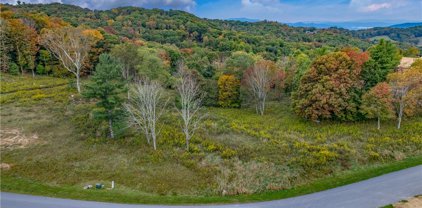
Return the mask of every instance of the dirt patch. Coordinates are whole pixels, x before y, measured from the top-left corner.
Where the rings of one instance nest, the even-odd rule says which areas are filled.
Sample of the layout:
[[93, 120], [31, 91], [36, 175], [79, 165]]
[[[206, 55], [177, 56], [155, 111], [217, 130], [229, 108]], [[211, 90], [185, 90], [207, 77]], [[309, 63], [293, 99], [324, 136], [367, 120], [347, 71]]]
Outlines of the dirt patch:
[[11, 167], [11, 165], [6, 163], [0, 163], [0, 170], [9, 170]]
[[405, 200], [402, 201], [395, 204], [394, 203], [394, 208], [421, 208], [422, 206], [422, 195], [414, 197], [413, 197], [409, 199]]
[[25, 135], [18, 129], [1, 129], [0, 132], [0, 148], [3, 149], [9, 149], [24, 148], [39, 141], [38, 136], [39, 135], [34, 134], [29, 136]]

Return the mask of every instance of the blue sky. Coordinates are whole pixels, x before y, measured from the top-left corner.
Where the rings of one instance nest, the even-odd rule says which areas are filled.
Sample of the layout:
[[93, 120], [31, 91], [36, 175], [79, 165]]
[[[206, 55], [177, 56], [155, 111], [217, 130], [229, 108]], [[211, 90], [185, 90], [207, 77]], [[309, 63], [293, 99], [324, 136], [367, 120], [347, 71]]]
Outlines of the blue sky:
[[[20, 0], [31, 3], [41, 3], [58, 2], [77, 5], [94, 9], [108, 9], [121, 6], [137, 6], [150, 8], [179, 9], [188, 11], [198, 16], [215, 19], [240, 18], [262, 19], [273, 20], [281, 22], [297, 22], [301, 21], [312, 22], [319, 22], [326, 21], [335, 22], [368, 20], [373, 21], [393, 21], [397, 22], [414, 21], [422, 21], [422, 0]], [[10, 3], [16, 3], [16, 0], [1, 0], [1, 2]]]

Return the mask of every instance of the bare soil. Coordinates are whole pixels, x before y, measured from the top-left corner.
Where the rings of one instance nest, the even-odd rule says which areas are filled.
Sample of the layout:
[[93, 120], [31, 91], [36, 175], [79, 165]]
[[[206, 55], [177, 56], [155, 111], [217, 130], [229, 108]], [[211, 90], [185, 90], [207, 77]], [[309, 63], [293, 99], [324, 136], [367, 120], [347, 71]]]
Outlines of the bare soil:
[[3, 149], [11, 149], [24, 148], [39, 141], [38, 135], [37, 134], [29, 135], [29, 136], [22, 133], [21, 130], [17, 129], [0, 129], [0, 148]]
[[395, 204], [394, 203], [394, 208], [421, 208], [422, 206], [422, 195], [414, 197], [413, 197], [403, 201], [399, 202]]

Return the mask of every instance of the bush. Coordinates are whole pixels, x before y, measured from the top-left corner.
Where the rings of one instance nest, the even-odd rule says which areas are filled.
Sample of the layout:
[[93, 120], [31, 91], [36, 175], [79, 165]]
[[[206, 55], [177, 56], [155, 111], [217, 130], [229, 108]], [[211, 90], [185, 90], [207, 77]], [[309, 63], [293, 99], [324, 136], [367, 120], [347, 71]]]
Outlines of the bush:
[[17, 64], [13, 62], [12, 61], [9, 67], [9, 73], [13, 75], [18, 75], [19, 73], [19, 68]]
[[38, 64], [36, 68], [37, 75], [38, 74], [45, 74], [46, 72], [45, 67], [43, 65], [39, 64]]
[[231, 158], [237, 155], [237, 152], [235, 150], [227, 148], [228, 149], [223, 150], [222, 154], [221, 152], [221, 157], [227, 159]]

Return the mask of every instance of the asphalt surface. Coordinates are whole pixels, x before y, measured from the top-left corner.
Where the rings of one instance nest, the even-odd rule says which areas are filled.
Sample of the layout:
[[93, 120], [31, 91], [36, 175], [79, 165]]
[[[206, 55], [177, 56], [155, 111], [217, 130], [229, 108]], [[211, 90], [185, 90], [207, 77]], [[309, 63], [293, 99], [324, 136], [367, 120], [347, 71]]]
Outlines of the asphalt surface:
[[227, 208], [233, 208], [237, 207], [242, 208], [301, 208], [376, 208], [396, 202], [422, 193], [422, 165], [391, 173], [363, 181], [340, 187], [320, 192], [286, 199], [254, 203], [218, 205], [175, 206], [153, 205], [135, 205], [95, 202], [77, 200], [63, 199], [35, 196], [1, 192], [1, 208], [152, 208], [185, 207], [204, 207]]

